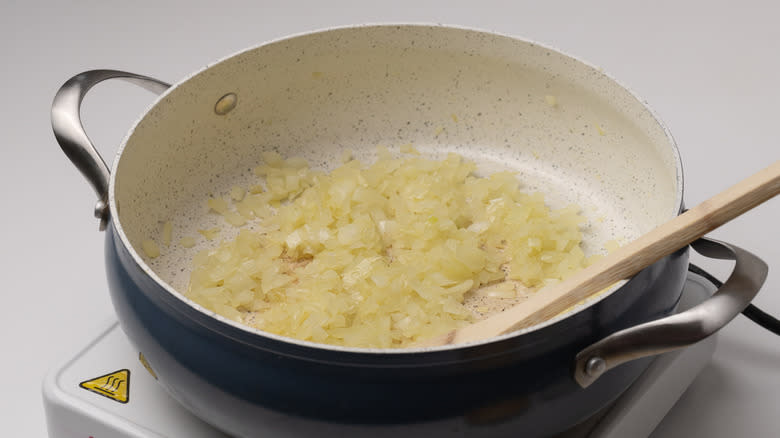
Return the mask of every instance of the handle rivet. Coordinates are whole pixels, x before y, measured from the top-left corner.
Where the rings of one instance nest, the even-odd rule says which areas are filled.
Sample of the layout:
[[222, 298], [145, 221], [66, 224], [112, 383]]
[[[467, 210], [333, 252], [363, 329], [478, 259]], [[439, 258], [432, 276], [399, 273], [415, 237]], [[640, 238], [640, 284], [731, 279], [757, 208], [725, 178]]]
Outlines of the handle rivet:
[[226, 115], [236, 107], [237, 101], [237, 95], [234, 93], [228, 93], [219, 98], [214, 107], [214, 112], [218, 115]]
[[595, 377], [601, 375], [606, 369], [606, 362], [602, 358], [598, 357], [591, 357], [587, 362], [585, 366], [585, 372], [588, 376]]
[[96, 202], [96, 204], [94, 208], [94, 216], [99, 219], [100, 219], [106, 216], [106, 213], [108, 209], [108, 206], [104, 200], [101, 199]]

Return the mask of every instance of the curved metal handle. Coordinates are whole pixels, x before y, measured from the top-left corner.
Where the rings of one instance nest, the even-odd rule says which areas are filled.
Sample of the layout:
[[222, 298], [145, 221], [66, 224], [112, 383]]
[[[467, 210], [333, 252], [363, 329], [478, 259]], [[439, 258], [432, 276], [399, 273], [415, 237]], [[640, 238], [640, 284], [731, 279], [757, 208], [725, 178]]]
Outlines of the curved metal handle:
[[167, 83], [148, 77], [127, 72], [112, 70], [92, 70], [84, 72], [73, 77], [64, 83], [57, 93], [53, 101], [51, 113], [52, 127], [56, 138], [62, 149], [71, 161], [81, 172], [92, 186], [98, 196], [98, 200], [94, 213], [100, 220], [99, 230], [104, 230], [108, 220], [108, 188], [110, 172], [105, 162], [87, 135], [81, 122], [80, 111], [81, 104], [86, 93], [95, 85], [107, 79], [119, 78], [135, 84], [159, 95], [171, 86]]
[[584, 349], [576, 355], [574, 378], [584, 388], [590, 385], [605, 372], [623, 363], [640, 358], [659, 354], [689, 346], [715, 333], [745, 309], [756, 295], [766, 279], [768, 268], [765, 262], [753, 254], [733, 245], [711, 239], [702, 238], [690, 244], [696, 251], [705, 256], [720, 259], [736, 260], [734, 269], [727, 281], [719, 288], [711, 298], [684, 312], [619, 331]]

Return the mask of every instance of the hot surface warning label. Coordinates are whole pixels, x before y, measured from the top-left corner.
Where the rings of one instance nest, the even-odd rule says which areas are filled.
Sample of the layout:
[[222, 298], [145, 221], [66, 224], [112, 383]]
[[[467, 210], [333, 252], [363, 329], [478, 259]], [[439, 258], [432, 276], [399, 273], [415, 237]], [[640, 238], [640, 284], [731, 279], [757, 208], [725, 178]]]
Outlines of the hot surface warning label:
[[130, 371], [127, 369], [122, 369], [114, 372], [90, 379], [80, 383], [80, 387], [92, 392], [121, 403], [127, 403], [129, 399], [129, 389]]

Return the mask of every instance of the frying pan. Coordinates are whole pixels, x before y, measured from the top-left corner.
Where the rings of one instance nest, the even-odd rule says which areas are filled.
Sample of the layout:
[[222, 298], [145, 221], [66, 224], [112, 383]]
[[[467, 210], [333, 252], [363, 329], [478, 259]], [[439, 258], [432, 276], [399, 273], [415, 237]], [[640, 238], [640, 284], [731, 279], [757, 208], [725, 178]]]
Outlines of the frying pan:
[[[585, 253], [597, 253], [608, 240], [630, 241], [683, 211], [683, 178], [680, 154], [668, 129], [640, 98], [597, 68], [544, 45], [483, 31], [435, 25], [367, 25], [332, 29], [280, 39], [232, 55], [172, 85], [145, 76], [111, 70], [93, 70], [73, 77], [57, 92], [52, 109], [53, 128], [59, 144], [92, 185], [99, 198], [95, 211], [106, 234], [106, 264], [110, 294], [122, 328], [170, 394], [199, 417], [234, 436], [252, 436], [268, 423], [346, 435], [363, 433], [375, 425], [414, 436], [457, 431], [465, 435], [491, 436], [522, 431], [525, 436], [547, 436], [572, 427], [607, 406], [648, 366], [651, 355], [691, 344], [717, 330], [751, 301], [766, 277], [766, 265], [755, 256], [730, 244], [703, 239], [692, 246], [707, 256], [737, 260], [733, 275], [718, 293], [734, 295], [712, 314], [690, 310], [673, 320], [662, 319], [673, 312], [681, 294], [688, 263], [688, 247], [657, 262], [630, 279], [544, 323], [488, 340], [433, 348], [365, 349], [322, 345], [257, 331], [204, 309], [184, 296], [192, 255], [214, 243], [203, 239], [193, 248], [172, 244], [153, 260], [146, 257], [140, 245], [169, 221], [174, 225], [174, 240], [220, 224], [225, 240], [233, 234], [202, 206], [207, 196], [224, 194], [233, 186], [254, 183], [252, 171], [264, 150], [305, 158], [314, 167], [327, 170], [337, 166], [345, 150], [370, 163], [379, 144], [394, 150], [409, 142], [425, 156], [439, 158], [452, 151], [476, 162], [481, 175], [502, 169], [516, 172], [523, 190], [543, 192], [550, 207], [578, 204], [588, 220], [583, 226]], [[92, 86], [111, 77], [127, 80], [161, 94], [123, 139], [110, 171], [87, 137], [79, 120], [80, 101]], [[588, 359], [576, 355], [595, 343], [600, 354], [623, 364], [612, 369], [588, 369]]]

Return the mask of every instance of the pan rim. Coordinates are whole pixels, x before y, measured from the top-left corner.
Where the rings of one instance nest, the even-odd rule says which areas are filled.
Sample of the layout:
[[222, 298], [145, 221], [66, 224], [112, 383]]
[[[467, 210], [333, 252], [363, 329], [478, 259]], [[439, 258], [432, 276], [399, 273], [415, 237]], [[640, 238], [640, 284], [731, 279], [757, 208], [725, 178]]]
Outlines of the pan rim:
[[120, 160], [129, 140], [138, 126], [149, 112], [177, 88], [191, 79], [217, 65], [236, 57], [272, 44], [334, 31], [388, 27], [433, 28], [463, 31], [500, 37], [536, 46], [559, 54], [575, 62], [599, 71], [605, 78], [627, 93], [646, 110], [663, 132], [671, 151], [676, 173], [676, 189], [673, 214], [681, 214], [683, 207], [683, 193], [684, 183], [682, 162], [678, 146], [668, 127], [653, 108], [632, 89], [597, 66], [548, 44], [544, 44], [528, 38], [473, 27], [436, 23], [414, 22], [370, 23], [329, 27], [297, 33], [269, 40], [237, 51], [212, 62], [182, 78], [157, 97], [134, 122], [119, 145], [110, 172], [108, 199], [110, 218], [114, 231], [123, 245], [130, 255], [135, 266], [149, 277], [161, 288], [179, 301], [173, 301], [193, 309], [217, 322], [230, 326], [253, 335], [279, 342], [293, 344], [299, 347], [336, 352], [371, 355], [386, 354], [398, 355], [440, 352], [475, 347], [501, 341], [545, 328], [587, 309], [613, 294], [625, 284], [625, 280], [612, 287], [605, 293], [587, 300], [570, 311], [533, 326], [494, 337], [460, 344], [430, 347], [384, 348], [347, 347], [301, 340], [266, 332], [229, 319], [205, 308], [187, 297], [157, 275], [146, 263], [130, 242], [119, 219], [116, 197], [116, 176]]

